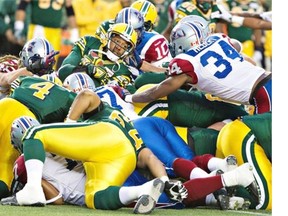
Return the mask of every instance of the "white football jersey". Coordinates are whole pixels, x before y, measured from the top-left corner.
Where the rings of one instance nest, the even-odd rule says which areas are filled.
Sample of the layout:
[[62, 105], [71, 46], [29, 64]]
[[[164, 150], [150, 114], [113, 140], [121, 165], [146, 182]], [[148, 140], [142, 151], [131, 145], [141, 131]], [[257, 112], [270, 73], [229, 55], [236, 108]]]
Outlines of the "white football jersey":
[[81, 206], [85, 205], [85, 188], [86, 176], [85, 171], [83, 165], [81, 161], [76, 161], [72, 160], [59, 156], [48, 153], [46, 153], [46, 157], [44, 165], [42, 177], [56, 188], [62, 196], [65, 202], [71, 204], [79, 205]]
[[134, 112], [134, 108], [133, 104], [129, 103], [125, 101], [115, 92], [113, 88], [105, 85], [106, 86], [103, 86], [97, 87], [95, 92], [97, 93], [101, 100], [107, 103], [112, 107], [116, 108], [122, 111], [126, 117], [127, 116], [130, 120], [133, 120], [139, 118], [140, 116], [139, 117], [135, 111]]
[[250, 98], [255, 84], [259, 77], [265, 73], [265, 71], [262, 67], [255, 66], [249, 62], [244, 60], [243, 56], [236, 50], [230, 42], [230, 38], [223, 34], [213, 34], [207, 38], [206, 42], [199, 46], [193, 48], [184, 53], [177, 55], [170, 63], [169, 67], [170, 71], [169, 72], [171, 76], [184, 73], [185, 73], [194, 79], [192, 85], [198, 89], [229, 101], [238, 102], [244, 104], [249, 104], [249, 98]]
[[156, 32], [144, 32], [140, 42], [136, 47], [136, 50], [142, 59], [150, 63], [155, 66], [162, 67], [162, 63], [168, 62], [173, 59], [169, 49], [169, 44], [165, 37], [162, 35]]

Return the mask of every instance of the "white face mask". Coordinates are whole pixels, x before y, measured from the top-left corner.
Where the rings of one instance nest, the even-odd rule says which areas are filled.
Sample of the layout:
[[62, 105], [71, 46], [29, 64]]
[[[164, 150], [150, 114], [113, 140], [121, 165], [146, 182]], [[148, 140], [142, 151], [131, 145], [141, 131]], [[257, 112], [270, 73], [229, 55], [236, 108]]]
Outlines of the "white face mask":
[[109, 59], [114, 62], [118, 61], [120, 57], [116, 55], [113, 53], [108, 49], [108, 50], [106, 54]]

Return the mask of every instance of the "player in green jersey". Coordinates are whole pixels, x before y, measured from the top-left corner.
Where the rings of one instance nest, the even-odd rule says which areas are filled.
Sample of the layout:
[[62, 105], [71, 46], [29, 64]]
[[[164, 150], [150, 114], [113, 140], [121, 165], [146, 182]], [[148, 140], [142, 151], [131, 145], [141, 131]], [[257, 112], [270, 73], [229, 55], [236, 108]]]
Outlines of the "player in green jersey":
[[[59, 122], [63, 121], [67, 114], [76, 94], [50, 81], [37, 77], [32, 77], [20, 77], [19, 80], [15, 80], [11, 85], [14, 90], [11, 95], [0, 100], [0, 129], [0, 147], [1, 151], [0, 164], [0, 197], [4, 197], [10, 194], [8, 193], [12, 180], [12, 174], [13, 164], [19, 154], [11, 145], [10, 130], [12, 122], [21, 116], [28, 116], [37, 120], [41, 123], [54, 122]], [[51, 71], [51, 69], [55, 63], [54, 57], [55, 53], [50, 43], [44, 39], [35, 38], [25, 44], [20, 58], [23, 64], [32, 70], [34, 74], [44, 74]], [[26, 47], [29, 47], [29, 55], [26, 55]], [[45, 54], [42, 53], [45, 49]]]
[[97, 37], [91, 36], [85, 36], [75, 43], [71, 53], [65, 58], [58, 72], [59, 73], [59, 77], [62, 81], [73, 72], [82, 72], [84, 71], [93, 78], [96, 86], [104, 85], [111, 81], [116, 82], [121, 86], [125, 86], [132, 82], [132, 75], [127, 65], [123, 61], [124, 58], [131, 54], [136, 45], [137, 37], [136, 31], [129, 25], [122, 23], [113, 26], [108, 32], [108, 40], [103, 40]]
[[[65, 123], [56, 123], [30, 127], [22, 139], [28, 178], [26, 186], [13, 197], [1, 200], [2, 203], [18, 205], [36, 205], [43, 206], [46, 202], [41, 183], [43, 165], [45, 158], [45, 151], [51, 152], [69, 158], [83, 161], [87, 177], [85, 189], [85, 202], [88, 208], [114, 210], [121, 208], [137, 199], [139, 200], [134, 208], [134, 213], [150, 213], [155, 207], [157, 201], [164, 189], [164, 182], [169, 180], [162, 164], [145, 145], [128, 118], [124, 116], [122, 112], [109, 106], [108, 104], [102, 102], [98, 96], [91, 90], [85, 89], [80, 92], [75, 99], [71, 107]], [[138, 188], [121, 187], [124, 182], [137, 166], [143, 168], [149, 168], [158, 179], [150, 182]], [[74, 123], [83, 115], [84, 122], [80, 123]], [[110, 138], [113, 133], [113, 139]]]

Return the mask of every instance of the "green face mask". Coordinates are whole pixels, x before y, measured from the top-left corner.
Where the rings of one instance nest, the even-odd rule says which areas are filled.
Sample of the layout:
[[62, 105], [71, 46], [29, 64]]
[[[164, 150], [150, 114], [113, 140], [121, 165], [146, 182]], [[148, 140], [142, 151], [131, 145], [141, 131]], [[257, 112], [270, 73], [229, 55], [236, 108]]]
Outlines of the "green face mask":
[[197, 2], [197, 6], [202, 12], [206, 14], [211, 8], [212, 6], [211, 7], [211, 3], [208, 2], [200, 3]]

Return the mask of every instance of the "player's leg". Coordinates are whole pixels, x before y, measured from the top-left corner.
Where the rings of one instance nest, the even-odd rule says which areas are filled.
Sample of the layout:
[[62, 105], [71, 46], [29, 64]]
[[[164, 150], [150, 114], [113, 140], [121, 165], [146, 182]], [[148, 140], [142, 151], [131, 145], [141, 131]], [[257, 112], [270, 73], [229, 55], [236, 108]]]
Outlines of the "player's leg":
[[37, 118], [34, 115], [27, 107], [15, 100], [10, 98], [5, 98], [0, 101], [0, 111], [1, 115], [0, 116], [0, 147], [1, 151], [0, 162], [0, 199], [9, 195], [10, 186], [12, 182], [13, 177], [12, 173], [13, 165], [19, 154], [16, 149], [15, 150], [11, 144], [11, 139], [10, 134], [12, 122], [17, 118], [23, 116], [29, 116], [33, 118]]

